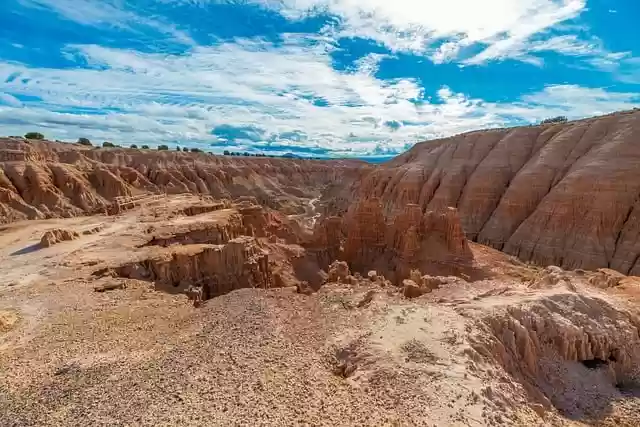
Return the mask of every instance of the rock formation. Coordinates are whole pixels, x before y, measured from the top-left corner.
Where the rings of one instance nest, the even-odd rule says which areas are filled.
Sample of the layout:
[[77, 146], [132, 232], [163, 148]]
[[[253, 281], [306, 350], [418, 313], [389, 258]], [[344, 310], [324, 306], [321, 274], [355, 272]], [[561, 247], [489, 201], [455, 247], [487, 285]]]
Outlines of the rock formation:
[[244, 227], [242, 221], [242, 216], [238, 214], [233, 214], [226, 217], [223, 221], [204, 218], [200, 221], [175, 225], [169, 225], [154, 229], [151, 240], [145, 245], [169, 246], [175, 244], [180, 244], [184, 245], [193, 244], [223, 244], [244, 234]]
[[76, 145], [43, 141], [30, 141], [14, 138], [0, 138], [0, 224], [19, 220], [69, 216], [104, 211], [116, 197], [127, 197], [139, 193], [194, 193], [213, 196], [217, 199], [233, 199], [243, 196], [251, 197], [255, 202], [271, 208], [280, 208], [282, 203], [292, 210], [292, 201], [315, 197], [319, 189], [336, 182], [352, 182], [361, 174], [360, 169], [371, 168], [364, 163], [357, 161], [312, 161], [308, 160], [214, 156], [206, 154], [117, 148], [105, 149], [96, 148], [92, 149]]
[[117, 272], [120, 276], [141, 279], [152, 280], [159, 284], [169, 285], [185, 291], [194, 284], [203, 288], [204, 300], [236, 289], [245, 288], [269, 288], [273, 286], [268, 254], [262, 249], [253, 237], [242, 236], [221, 245], [207, 244], [174, 246], [159, 252], [150, 258], [118, 267]]
[[[491, 343], [494, 348], [487, 348], [485, 339], [483, 344], [477, 343], [474, 348], [480, 355], [498, 361], [510, 374], [520, 378], [532, 391], [538, 386], [546, 395], [543, 400], [550, 399], [558, 409], [570, 410], [569, 405], [590, 405], [591, 401], [580, 392], [576, 395], [576, 377], [566, 373], [560, 382], [557, 375], [562, 372], [570, 372], [572, 362], [580, 362], [589, 367], [606, 366], [611, 376], [611, 386], [637, 380], [637, 367], [640, 360], [640, 355], [636, 350], [640, 344], [640, 318], [625, 311], [618, 310], [606, 301], [597, 297], [559, 291], [521, 304], [494, 308], [493, 313], [484, 319], [496, 337]], [[584, 402], [570, 402], [581, 398]]]
[[463, 230], [469, 239], [543, 265], [553, 264], [570, 269], [577, 268], [592, 269], [608, 267], [626, 274], [640, 275], [640, 203], [638, 197], [640, 193], [640, 146], [636, 143], [640, 131], [640, 110], [561, 124], [479, 131], [444, 139], [419, 143], [410, 150], [369, 173], [357, 185], [355, 200], [380, 199], [386, 214], [402, 212], [408, 204], [417, 204], [423, 212], [450, 206], [458, 208]]
[[75, 231], [63, 229], [54, 229], [46, 232], [42, 237], [40, 243], [41, 247], [49, 247], [58, 243], [65, 241], [73, 240], [79, 238], [79, 234]]
[[469, 246], [464, 236], [456, 210], [448, 207], [440, 212], [422, 212], [419, 206], [414, 204], [407, 205], [402, 212], [385, 219], [382, 205], [378, 199], [362, 200], [354, 205], [344, 219], [334, 217], [321, 222], [315, 229], [312, 247], [326, 247], [325, 252], [319, 250], [320, 258], [326, 260], [329, 252], [333, 259], [345, 260], [354, 271], [365, 273], [374, 269], [397, 283], [409, 277], [411, 270], [416, 269], [425, 272], [439, 273], [444, 272], [454, 274], [461, 268], [470, 267], [473, 259]]

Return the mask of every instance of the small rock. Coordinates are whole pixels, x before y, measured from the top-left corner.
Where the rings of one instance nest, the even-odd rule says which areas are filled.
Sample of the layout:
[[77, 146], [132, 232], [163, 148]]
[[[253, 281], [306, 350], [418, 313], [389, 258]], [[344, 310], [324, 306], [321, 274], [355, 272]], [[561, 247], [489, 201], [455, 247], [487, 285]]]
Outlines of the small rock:
[[369, 305], [376, 293], [374, 290], [369, 290], [365, 295], [363, 299], [357, 303], [357, 307], [359, 308]]
[[299, 282], [296, 286], [296, 289], [297, 293], [305, 295], [309, 295], [313, 294], [313, 290], [306, 281], [301, 281], [303, 282]]
[[94, 289], [95, 292], [103, 292], [111, 290], [121, 289], [125, 289], [127, 287], [126, 286], [125, 282], [111, 282], [109, 283], [98, 286], [97, 285]]
[[421, 296], [424, 292], [422, 288], [416, 284], [413, 280], [409, 279], [405, 279], [403, 282], [403, 293], [406, 298], [415, 298]]

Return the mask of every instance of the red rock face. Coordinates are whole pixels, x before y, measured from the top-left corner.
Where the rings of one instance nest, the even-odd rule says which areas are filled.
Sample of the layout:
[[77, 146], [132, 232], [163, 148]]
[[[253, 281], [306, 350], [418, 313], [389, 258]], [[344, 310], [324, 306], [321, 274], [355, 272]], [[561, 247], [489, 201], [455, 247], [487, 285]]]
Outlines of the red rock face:
[[[396, 215], [392, 215], [385, 219], [382, 205], [379, 199], [362, 200], [354, 205], [344, 220], [336, 218], [331, 221], [332, 227], [328, 227], [326, 222], [316, 226], [316, 244], [326, 243], [332, 250], [335, 255], [334, 259], [340, 259], [346, 261], [353, 271], [364, 273], [372, 269], [382, 273], [386, 277], [398, 283], [407, 278], [412, 270], [416, 269], [425, 272], [441, 271], [441, 266], [469, 266], [472, 262], [472, 255], [465, 237], [456, 209], [448, 208], [438, 212], [423, 212], [419, 206], [414, 204], [407, 205], [403, 211]], [[328, 231], [339, 229], [345, 230], [343, 249], [337, 252], [339, 235], [328, 236]]]
[[27, 143], [20, 139], [0, 138], [0, 224], [19, 220], [80, 215], [86, 213], [102, 211], [117, 197], [129, 196], [143, 192], [176, 194], [191, 193], [210, 195], [217, 199], [233, 199], [244, 196], [252, 197], [257, 203], [275, 209], [281, 208], [281, 201], [287, 202], [298, 197], [314, 198], [320, 188], [331, 188], [332, 193], [341, 194], [344, 182], [350, 184], [361, 175], [361, 169], [371, 168], [362, 162], [350, 161], [316, 161], [263, 158], [241, 158], [169, 151], [121, 149], [88, 149], [71, 144], [37, 141]]
[[254, 287], [263, 288], [269, 288], [273, 286], [268, 254], [264, 251], [253, 237], [242, 236], [220, 245], [206, 244], [182, 245], [161, 250], [154, 256], [141, 262], [136, 262], [116, 268], [122, 277], [145, 278], [153, 280], [157, 283], [171, 286], [184, 291], [191, 285], [199, 284], [207, 287], [206, 293], [207, 298], [225, 293], [235, 289]]
[[42, 237], [40, 243], [41, 247], [49, 247], [61, 242], [66, 241], [73, 240], [79, 238], [79, 234], [75, 231], [64, 229], [54, 229], [46, 232]]
[[627, 274], [640, 275], [640, 146], [637, 142], [640, 134], [640, 111], [634, 111], [563, 124], [474, 132], [445, 139], [420, 143], [406, 153], [373, 171], [363, 178], [355, 192], [355, 200], [380, 199], [385, 213], [393, 215], [404, 211], [407, 204], [416, 204], [424, 211], [437, 210], [450, 206], [458, 209], [463, 230], [469, 239], [540, 264], [589, 269], [604, 267], [612, 268]]

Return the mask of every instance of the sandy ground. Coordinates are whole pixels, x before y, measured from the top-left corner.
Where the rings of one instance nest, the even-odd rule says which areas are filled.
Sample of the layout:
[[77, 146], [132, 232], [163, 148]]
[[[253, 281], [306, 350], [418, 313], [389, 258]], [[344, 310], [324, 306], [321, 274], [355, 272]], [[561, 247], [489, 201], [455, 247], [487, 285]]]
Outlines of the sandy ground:
[[[184, 295], [155, 290], [152, 283], [127, 279], [91, 276], [95, 270], [129, 261], [147, 249], [135, 247], [145, 241], [144, 229], [156, 221], [191, 221], [190, 217], [162, 217], [173, 206], [191, 202], [183, 197], [116, 217], [100, 216], [25, 222], [4, 226], [0, 235], [0, 314], [0, 396], [0, 426], [203, 426], [288, 425], [455, 426], [640, 425], [640, 403], [633, 390], [597, 394], [593, 412], [572, 402], [573, 414], [557, 398], [548, 406], [533, 401], [525, 385], [499, 365], [477, 355], [477, 343], [491, 335], [482, 319], [514, 305], [543, 298], [564, 298], [568, 291], [561, 287], [533, 290], [525, 284], [542, 269], [522, 265], [490, 249], [474, 245], [475, 257], [501, 274], [500, 279], [453, 284], [411, 301], [403, 297], [401, 290], [362, 280], [354, 284], [329, 284], [310, 296], [298, 294], [294, 287], [269, 290], [241, 289], [213, 299], [196, 309]], [[80, 231], [103, 226], [100, 232], [42, 249], [37, 244], [44, 231], [61, 227]], [[587, 379], [600, 374], [576, 362], [563, 362], [561, 367]], [[108, 281], [122, 281], [127, 287], [99, 294], [93, 288]], [[619, 298], [611, 293], [580, 288], [580, 292], [618, 302]], [[632, 306], [636, 301], [633, 291], [618, 290]], [[587, 396], [584, 391], [576, 388], [561, 395]]]

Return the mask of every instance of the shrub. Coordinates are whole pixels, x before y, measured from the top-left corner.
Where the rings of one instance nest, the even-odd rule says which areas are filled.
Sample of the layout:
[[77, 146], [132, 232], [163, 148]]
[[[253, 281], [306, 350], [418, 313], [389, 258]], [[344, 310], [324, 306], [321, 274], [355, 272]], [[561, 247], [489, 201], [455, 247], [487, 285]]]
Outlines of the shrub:
[[193, 153], [201, 153], [202, 151], [201, 149], [197, 148], [191, 148], [190, 152], [191, 151]]
[[38, 132], [30, 132], [24, 135], [26, 139], [37, 140], [41, 140], [45, 139], [45, 138], [43, 134]]
[[230, 153], [228, 150], [224, 150], [223, 155], [227, 156], [231, 154]]
[[188, 152], [190, 150], [186, 147], [183, 147], [182, 151], [184, 152]]
[[547, 124], [566, 123], [568, 120], [569, 119], [565, 116], [556, 116], [558, 117], [549, 118], [542, 120], [541, 123], [542, 125]]
[[92, 144], [89, 139], [82, 137], [78, 139], [77, 143], [81, 145], [88, 146], [92, 146]]
[[130, 148], [132, 149], [136, 149], [138, 148], [136, 144], [131, 144]]
[[149, 146], [147, 145], [143, 145], [142, 144], [141, 149], [149, 149]]
[[157, 148], [157, 150], [162, 151], [170, 150], [168, 146], [163, 144], [164, 145], [159, 145]]
[[181, 148], [178, 146], [176, 146], [176, 151], [181, 151]]
[[115, 144], [111, 143], [112, 142], [105, 141], [104, 143], [103, 141], [102, 147], [105, 148], [112, 148], [116, 147]]

